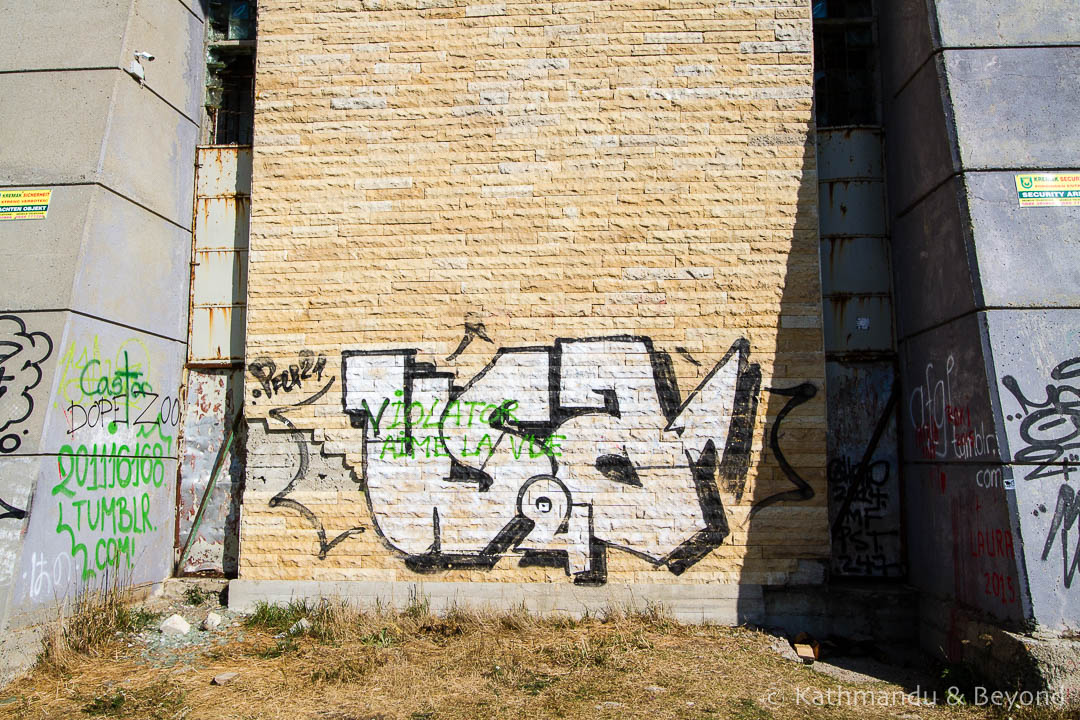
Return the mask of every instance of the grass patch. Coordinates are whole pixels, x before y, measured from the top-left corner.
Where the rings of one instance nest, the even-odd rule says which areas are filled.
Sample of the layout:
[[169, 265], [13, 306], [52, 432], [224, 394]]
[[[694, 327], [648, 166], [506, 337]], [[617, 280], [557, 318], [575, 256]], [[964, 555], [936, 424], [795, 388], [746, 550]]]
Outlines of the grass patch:
[[733, 700], [728, 706], [726, 716], [732, 720], [769, 720], [773, 717], [772, 713], [762, 707], [752, 700], [744, 698]]
[[[795, 703], [795, 692], [882, 689], [885, 683], [869, 685], [838, 681], [783, 659], [770, 649], [776, 638], [751, 629], [680, 625], [658, 609], [616, 609], [583, 618], [536, 618], [520, 608], [493, 612], [452, 607], [437, 615], [419, 595], [400, 611], [382, 606], [361, 609], [341, 601], [296, 602], [283, 606], [262, 605], [224, 645], [184, 648], [184, 661], [161, 669], [146, 665], [148, 647], [121, 648], [105, 659], [77, 656], [69, 674], [59, 678], [38, 672], [5, 690], [19, 703], [0, 704], [0, 719], [43, 720], [54, 718], [190, 720], [213, 715], [216, 720], [404, 720], [411, 717], [453, 720], [536, 718], [540, 719], [593, 720], [597, 718], [691, 720], [730, 718], [737, 720], [893, 720], [898, 708], [874, 705], [819, 707]], [[904, 709], [923, 720], [1004, 720], [993, 708], [945, 705]], [[1009, 714], [1016, 720], [1065, 720], [1076, 712], [1027, 708]], [[225, 671], [240, 672], [240, 681], [213, 686], [209, 679]], [[288, 633], [301, 618], [308, 620], [304, 632]]]
[[376, 652], [369, 652], [336, 658], [322, 666], [314, 669], [311, 673], [311, 681], [317, 683], [331, 683], [342, 684], [358, 682], [366, 678], [370, 673], [386, 664], [390, 660], [385, 654]]
[[94, 697], [81, 708], [85, 715], [121, 718], [137, 717], [152, 720], [164, 720], [177, 717], [185, 707], [185, 691], [175, 684], [162, 680], [140, 689], [123, 689], [102, 694]]
[[257, 652], [256, 655], [264, 659], [270, 659], [277, 658], [290, 653], [296, 652], [300, 647], [295, 638], [291, 636], [277, 639], [275, 644], [264, 650]]
[[377, 632], [367, 635], [361, 637], [359, 641], [361, 645], [370, 646], [380, 648], [389, 648], [397, 642], [397, 638], [385, 627]]
[[186, 604], [194, 606], [200, 606], [212, 599], [216, 598], [217, 594], [212, 591], [205, 591], [197, 585], [192, 584], [187, 586], [184, 592], [184, 597]]
[[110, 695], [103, 695], [95, 697], [90, 703], [83, 707], [83, 712], [92, 715], [117, 714], [122, 710], [127, 697], [123, 692], [117, 692]]
[[114, 648], [124, 635], [140, 632], [154, 623], [160, 615], [130, 604], [131, 596], [130, 589], [123, 587], [104, 587], [96, 588], [84, 586], [68, 607], [68, 614], [59, 618], [46, 633], [38, 663], [41, 667], [63, 673], [71, 663], [73, 656], [101, 657]]
[[519, 683], [517, 687], [523, 692], [529, 695], [535, 696], [539, 695], [545, 690], [553, 685], [557, 682], [558, 678], [550, 675], [528, 671]]
[[262, 602], [257, 603], [254, 612], [244, 620], [245, 627], [261, 630], [272, 633], [286, 632], [299, 621], [309, 616], [311, 609], [306, 601], [291, 601], [284, 606]]

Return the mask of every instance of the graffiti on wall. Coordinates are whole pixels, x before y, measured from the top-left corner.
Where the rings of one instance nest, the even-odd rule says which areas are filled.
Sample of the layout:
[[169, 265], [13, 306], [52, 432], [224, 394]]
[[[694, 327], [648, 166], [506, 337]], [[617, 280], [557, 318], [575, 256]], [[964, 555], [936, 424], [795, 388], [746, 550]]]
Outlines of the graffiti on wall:
[[[24, 436], [29, 434], [29, 429], [23, 426], [32, 415], [35, 407], [32, 391], [40, 384], [43, 376], [41, 365], [52, 355], [53, 345], [50, 336], [43, 332], [30, 332], [21, 318], [13, 315], [0, 315], [0, 454], [15, 453], [22, 445]], [[27, 516], [27, 510], [18, 506], [26, 498], [0, 497], [0, 519], [24, 520]]]
[[806, 382], [791, 388], [768, 388], [769, 392], [790, 398], [778, 414], [769, 435], [771, 449], [786, 478], [794, 485], [796, 489], [779, 492], [757, 501], [751, 510], [751, 516], [765, 508], [778, 502], [811, 500], [815, 495], [812, 486], [804, 479], [800, 475], [787, 459], [783, 452], [780, 442], [780, 436], [783, 420], [796, 408], [812, 399], [817, 394], [817, 388], [811, 383]]
[[48, 494], [56, 503], [56, 535], [65, 538], [76, 574], [84, 580], [110, 568], [133, 568], [141, 538], [160, 529], [155, 523], [155, 505], [172, 500], [167, 495], [166, 461], [175, 453], [175, 436], [181, 408], [178, 398], [156, 390], [150, 379], [149, 350], [136, 338], [123, 343], [113, 355], [103, 356], [96, 336], [86, 343], [72, 343], [61, 359], [58, 403], [65, 419], [65, 440], [57, 452], [56, 478]]
[[316, 385], [320, 384], [327, 364], [327, 359], [321, 355], [316, 356], [311, 350], [303, 349], [298, 354], [297, 361], [279, 370], [274, 360], [266, 357], [258, 357], [248, 365], [248, 370], [260, 384], [260, 388], [254, 390], [253, 395], [256, 399], [261, 398], [272, 399], [277, 395], [303, 389], [305, 381]]
[[324, 523], [318, 515], [297, 499], [291, 496], [299, 484], [307, 478], [311, 465], [309, 444], [303, 433], [288, 416], [289, 412], [315, 403], [329, 392], [335, 383], [336, 377], [331, 377], [324, 386], [312, 395], [288, 406], [278, 407], [269, 411], [270, 417], [285, 427], [296, 447], [298, 458], [294, 474], [285, 487], [271, 498], [269, 505], [273, 508], [281, 507], [293, 509], [316, 531], [319, 545], [317, 556], [323, 560], [331, 550], [347, 538], [364, 532], [363, 527], [352, 527], [329, 539]]
[[[1027, 481], [1057, 478], [1061, 480], [1049, 529], [1042, 549], [1041, 560], [1047, 561], [1056, 544], [1060, 541], [1065, 588], [1070, 588], [1080, 562], [1080, 530], [1070, 558], [1070, 534], [1080, 516], [1080, 508], [1075, 489], [1069, 484], [1070, 476], [1080, 470], [1080, 357], [1073, 357], [1060, 363], [1051, 370], [1049, 380], [1041, 390], [1042, 397], [1026, 394], [1014, 376], [1003, 376], [1002, 383], [1013, 398], [1019, 410], [1006, 415], [1007, 422], [1019, 422], [1018, 434], [1024, 446], [1014, 453], [1015, 462], [1035, 466], [1023, 476]], [[1044, 505], [1035, 512], [1047, 512]]]
[[1043, 398], [1027, 396], [1014, 376], [1003, 376], [1002, 383], [1014, 398], [1019, 409], [1016, 413], [1007, 415], [1005, 420], [1019, 422], [1019, 436], [1026, 445], [1014, 454], [1015, 462], [1036, 465], [1025, 477], [1028, 481], [1061, 476], [1067, 482], [1071, 473], [1075, 473], [1080, 462], [1080, 357], [1074, 357], [1058, 364], [1050, 373], [1051, 382], [1042, 388]]
[[953, 398], [953, 389], [957, 383], [958, 368], [954, 355], [949, 354], [943, 368], [932, 362], [925, 365], [923, 381], [912, 392], [909, 399], [909, 416], [918, 450], [923, 460], [971, 460], [982, 459], [995, 460], [999, 458], [997, 439], [992, 428], [988, 431], [980, 418], [973, 418], [970, 407]]
[[[29, 332], [21, 318], [13, 315], [0, 315], [0, 453], [7, 454], [15, 452], [22, 444], [22, 435], [28, 434], [29, 430], [18, 427], [33, 415], [34, 408], [34, 398], [31, 392], [42, 380], [42, 365], [52, 353], [53, 345], [50, 336], [43, 332]], [[12, 510], [5, 503], [5, 509]]]
[[[606, 547], [621, 548], [679, 575], [721, 544], [729, 532], [720, 490], [739, 498], [744, 493], [761, 373], [748, 359], [749, 343], [739, 340], [683, 400], [670, 356], [655, 349], [647, 337], [618, 336], [591, 339], [558, 339], [553, 346], [498, 349], [491, 363], [462, 387], [454, 386], [454, 375], [416, 360], [416, 350], [345, 351], [342, 362], [342, 402], [354, 428], [363, 429], [363, 476], [372, 517], [380, 535], [417, 572], [462, 567], [492, 567], [509, 550], [521, 555], [521, 564], [560, 565], [580, 584], [606, 581]], [[788, 499], [813, 497], [813, 490], [784, 459], [775, 425], [771, 443], [779, 462], [796, 489], [766, 498], [761, 507]], [[791, 397], [776, 422], [815, 393], [812, 385], [777, 391]]]
[[902, 570], [895, 548], [900, 532], [896, 521], [897, 483], [892, 476], [893, 468], [888, 459], [873, 460], [893, 418], [898, 399], [897, 385], [894, 381], [888, 400], [874, 427], [860, 459], [854, 463], [846, 455], [829, 461], [827, 472], [834, 513], [831, 525], [834, 565], [840, 573], [864, 576], [897, 576]]

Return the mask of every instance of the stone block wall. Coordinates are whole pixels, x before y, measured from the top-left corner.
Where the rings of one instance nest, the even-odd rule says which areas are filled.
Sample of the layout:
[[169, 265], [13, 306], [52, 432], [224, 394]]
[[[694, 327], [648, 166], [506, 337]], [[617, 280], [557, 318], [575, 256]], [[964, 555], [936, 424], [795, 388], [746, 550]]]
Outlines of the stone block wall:
[[308, 581], [576, 583], [580, 585], [683, 583], [774, 584], [820, 582], [829, 553], [825, 482], [824, 382], [814, 154], [810, 7], [806, 0], [608, 0], [467, 4], [450, 0], [371, 2], [269, 0], [260, 6], [244, 412], [250, 425], [240, 542], [240, 581]]

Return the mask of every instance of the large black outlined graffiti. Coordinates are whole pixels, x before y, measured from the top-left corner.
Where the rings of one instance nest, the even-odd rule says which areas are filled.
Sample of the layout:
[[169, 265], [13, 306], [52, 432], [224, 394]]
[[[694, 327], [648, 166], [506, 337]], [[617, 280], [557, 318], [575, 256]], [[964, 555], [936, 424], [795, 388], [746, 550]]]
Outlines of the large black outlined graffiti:
[[892, 496], [890, 481], [892, 468], [888, 460], [871, 461], [894, 414], [899, 398], [897, 385], [894, 381], [884, 410], [878, 419], [860, 460], [853, 465], [849, 457], [839, 457], [830, 461], [827, 470], [830, 492], [837, 508], [831, 526], [831, 534], [833, 541], [833, 556], [841, 573], [852, 573], [862, 576], [888, 576], [899, 573], [902, 569], [898, 560], [887, 553], [881, 542], [884, 536], [899, 536], [899, 527], [890, 526], [882, 530], [878, 525], [888, 514], [890, 504], [896, 501]]
[[[21, 446], [22, 440], [19, 432], [7, 432], [31, 416], [34, 408], [34, 400], [30, 392], [41, 382], [42, 376], [41, 364], [52, 354], [53, 345], [50, 336], [43, 332], [28, 332], [21, 318], [14, 315], [0, 315], [0, 453], [6, 454], [15, 452]], [[21, 434], [26, 435], [29, 430], [23, 430]]]
[[288, 484], [269, 501], [270, 508], [286, 507], [297, 511], [317, 532], [319, 544], [318, 558], [324, 560], [330, 551], [348, 537], [364, 532], [363, 527], [352, 527], [328, 541], [326, 531], [322, 520], [306, 506], [289, 496], [300, 482], [306, 477], [310, 463], [308, 444], [303, 434], [287, 416], [289, 411], [315, 403], [329, 392], [337, 378], [331, 378], [318, 392], [294, 404], [271, 409], [268, 413], [270, 417], [286, 426], [288, 432], [296, 445], [299, 457], [296, 470]]
[[670, 357], [645, 337], [618, 336], [556, 340], [553, 346], [501, 348], [489, 365], [462, 387], [454, 385], [454, 375], [416, 360], [416, 350], [345, 351], [342, 358], [343, 406], [354, 428], [363, 429], [363, 476], [373, 521], [380, 536], [418, 572], [460, 567], [492, 567], [511, 549], [524, 565], [558, 565], [581, 584], [606, 582], [606, 547], [619, 547], [679, 575], [718, 546], [730, 534], [719, 489], [741, 496], [745, 487], [761, 373], [758, 365], [748, 362], [749, 342], [738, 341], [683, 401]]
[[[32, 416], [34, 408], [34, 399], [30, 392], [40, 384], [43, 374], [40, 366], [51, 356], [53, 345], [50, 336], [43, 332], [28, 332], [22, 319], [14, 315], [0, 315], [0, 454], [10, 454], [18, 450], [22, 444], [22, 436], [29, 433], [28, 429], [18, 430], [18, 426]], [[25, 519], [28, 511], [19, 508], [0, 498], [0, 519]]]
[[1020, 406], [1020, 411], [1006, 416], [1007, 421], [1020, 421], [1019, 431], [1020, 439], [1027, 445], [1014, 453], [1014, 460], [1019, 463], [1035, 464], [1035, 468], [1026, 474], [1025, 481], [1059, 477], [1065, 480], [1059, 487], [1055, 509], [1043, 548], [1041, 559], [1046, 562], [1060, 534], [1062, 552], [1064, 586], [1070, 588], [1080, 561], [1080, 538], [1075, 548], [1070, 563], [1068, 534], [1080, 515], [1080, 506], [1074, 488], [1068, 484], [1071, 474], [1077, 471], [1080, 464], [1080, 357], [1074, 357], [1057, 364], [1050, 374], [1055, 383], [1045, 385], [1045, 398], [1041, 401], [1028, 398], [1020, 388], [1019, 382], [1012, 376], [1003, 376], [1002, 383]]
[[1041, 401], [1029, 399], [1020, 388], [1018, 381], [1012, 376], [1003, 376], [1002, 383], [1014, 397], [1021, 409], [1016, 415], [1008, 415], [1006, 420], [1020, 420], [1019, 435], [1027, 445], [1014, 454], [1015, 462], [1038, 465], [1024, 477], [1029, 480], [1061, 476], [1067, 481], [1080, 462], [1080, 357], [1074, 357], [1058, 364], [1051, 372], [1051, 377], [1057, 384], [1045, 384], [1045, 399]]

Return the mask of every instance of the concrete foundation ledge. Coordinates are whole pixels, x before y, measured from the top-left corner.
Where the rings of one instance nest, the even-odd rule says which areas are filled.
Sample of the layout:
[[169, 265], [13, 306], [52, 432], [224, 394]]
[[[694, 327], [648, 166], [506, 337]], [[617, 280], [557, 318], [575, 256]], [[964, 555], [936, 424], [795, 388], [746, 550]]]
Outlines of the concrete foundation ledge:
[[1000, 689], [1055, 692], [1064, 689], [1069, 706], [1080, 706], [1080, 639], [1072, 636], [1043, 631], [1024, 633], [1002, 628], [947, 600], [924, 595], [920, 604], [920, 640], [924, 650], [949, 662], [967, 667], [988, 684]]
[[761, 585], [712, 584], [708, 585], [644, 584], [627, 585], [611, 584], [594, 587], [550, 583], [450, 582], [287, 581], [238, 579], [230, 582], [228, 595], [230, 611], [251, 612], [257, 603], [284, 604], [294, 600], [341, 599], [366, 608], [378, 603], [401, 610], [418, 598], [428, 603], [432, 611], [441, 612], [454, 606], [493, 610], [505, 610], [522, 607], [535, 614], [560, 614], [579, 617], [612, 609], [639, 610], [659, 606], [672, 618], [683, 623], [761, 624], [764, 619], [763, 591]]

